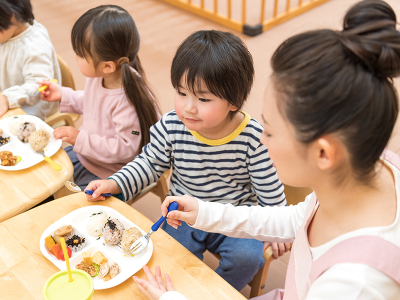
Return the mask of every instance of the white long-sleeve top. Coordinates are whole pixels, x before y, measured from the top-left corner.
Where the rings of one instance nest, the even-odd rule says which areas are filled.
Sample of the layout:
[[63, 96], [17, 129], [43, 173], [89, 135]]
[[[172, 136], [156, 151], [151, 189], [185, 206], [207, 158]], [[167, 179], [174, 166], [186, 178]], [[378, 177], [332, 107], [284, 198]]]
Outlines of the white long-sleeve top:
[[[262, 241], [285, 242], [293, 242], [295, 236], [302, 223], [311, 195], [308, 195], [304, 201], [295, 206], [279, 207], [264, 207], [256, 206], [250, 207], [226, 205], [217, 203], [203, 202], [199, 200], [199, 214], [193, 227], [205, 231], [219, 233], [232, 237], [257, 239]], [[369, 300], [391, 300], [400, 299], [400, 286], [389, 277], [377, 270], [364, 264], [342, 263], [333, 266], [320, 276], [311, 286], [307, 295], [307, 300], [329, 300], [346, 299]], [[311, 247], [313, 262], [335, 245], [344, 240], [358, 236], [370, 235], [382, 238], [400, 247], [400, 171], [388, 162], [384, 161], [392, 168], [395, 180], [397, 200], [397, 208], [395, 221], [391, 225], [359, 229], [342, 235], [318, 247]], [[182, 300], [187, 298], [179, 298], [166, 292], [160, 300]]]
[[57, 79], [61, 85], [61, 74], [55, 50], [51, 42], [46, 28], [35, 20], [25, 31], [4, 43], [0, 44], [0, 90], [4, 96], [6, 96], [9, 102], [9, 108], [21, 107], [27, 114], [38, 116], [39, 118], [43, 119], [58, 110], [58, 102], [47, 102], [41, 99], [38, 90], [39, 85], [38, 82], [44, 80]]

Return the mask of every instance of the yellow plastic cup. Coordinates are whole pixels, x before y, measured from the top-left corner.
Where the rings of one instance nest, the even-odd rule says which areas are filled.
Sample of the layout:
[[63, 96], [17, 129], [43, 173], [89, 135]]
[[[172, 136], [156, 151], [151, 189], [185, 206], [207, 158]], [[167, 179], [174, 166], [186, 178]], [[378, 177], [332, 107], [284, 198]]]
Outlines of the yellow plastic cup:
[[44, 300], [90, 300], [93, 294], [94, 290], [93, 280], [89, 274], [81, 270], [74, 269], [70, 271], [72, 272], [73, 282], [69, 282], [69, 279], [67, 270], [60, 271], [56, 273], [48, 279], [43, 288], [42, 292]]

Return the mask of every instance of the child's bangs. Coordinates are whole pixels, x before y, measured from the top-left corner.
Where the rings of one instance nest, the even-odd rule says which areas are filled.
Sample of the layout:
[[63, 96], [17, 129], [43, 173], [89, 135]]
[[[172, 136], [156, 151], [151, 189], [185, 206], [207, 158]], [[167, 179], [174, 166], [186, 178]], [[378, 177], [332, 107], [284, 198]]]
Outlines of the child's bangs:
[[171, 81], [174, 88], [177, 89], [181, 84], [181, 79], [184, 78], [185, 87], [196, 96], [202, 91], [202, 85], [206, 87], [207, 90], [219, 98], [227, 99], [228, 92], [225, 91], [223, 83], [223, 75], [218, 65], [221, 65], [216, 58], [211, 56], [205, 57], [201, 54], [197, 55], [191, 51], [186, 53], [181, 53], [180, 57], [175, 57], [171, 70]]
[[75, 24], [72, 30], [71, 36], [71, 40], [73, 49], [77, 56], [87, 59], [88, 57], [93, 58], [92, 45], [92, 39], [90, 38], [91, 28], [91, 22], [87, 22], [87, 20], [83, 19], [79, 19]]

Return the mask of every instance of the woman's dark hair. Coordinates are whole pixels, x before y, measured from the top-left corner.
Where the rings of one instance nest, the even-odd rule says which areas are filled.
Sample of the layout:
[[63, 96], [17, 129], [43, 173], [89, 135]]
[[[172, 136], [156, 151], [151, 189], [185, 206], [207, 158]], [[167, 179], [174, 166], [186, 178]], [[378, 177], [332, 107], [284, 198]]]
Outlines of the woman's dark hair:
[[[158, 121], [158, 113], [157, 115], [158, 104], [146, 82], [145, 74], [138, 57], [140, 41], [139, 35], [134, 21], [127, 11], [118, 6], [112, 5], [103, 5], [89, 10], [80, 17], [74, 25], [72, 30], [71, 37], [73, 49], [78, 56], [87, 59], [89, 57], [93, 60], [95, 67], [102, 61], [114, 61], [121, 70], [123, 86], [127, 98], [136, 110], [140, 125], [141, 131], [141, 148], [150, 141], [150, 127]], [[140, 75], [133, 71], [130, 67], [134, 68]]]
[[33, 24], [34, 16], [32, 10], [32, 6], [29, 0], [0, 0], [0, 31], [7, 30], [12, 24], [11, 20], [13, 15], [17, 21], [23, 23], [27, 22], [28, 23]]
[[368, 182], [373, 174], [374, 167], [390, 138], [399, 111], [397, 95], [392, 79], [400, 74], [400, 34], [396, 29], [396, 16], [391, 7], [382, 0], [364, 0], [353, 6], [347, 13], [344, 19], [343, 31], [323, 30], [310, 31], [291, 37], [278, 47], [271, 60], [276, 91], [283, 96], [279, 107], [287, 119], [293, 124], [299, 141], [307, 144], [326, 134], [337, 132], [348, 151], [353, 171], [361, 182]]
[[[185, 76], [187, 88], [196, 96], [196, 91], [200, 91], [201, 83], [204, 83], [208, 90], [217, 97], [225, 99], [240, 110], [247, 99], [253, 83], [254, 71], [252, 56], [242, 41], [236, 36], [230, 33], [213, 30], [202, 30], [191, 34], [179, 47], [173, 59], [171, 70], [171, 80], [174, 88], [178, 89], [181, 79]], [[238, 111], [232, 111], [229, 116], [232, 118]]]

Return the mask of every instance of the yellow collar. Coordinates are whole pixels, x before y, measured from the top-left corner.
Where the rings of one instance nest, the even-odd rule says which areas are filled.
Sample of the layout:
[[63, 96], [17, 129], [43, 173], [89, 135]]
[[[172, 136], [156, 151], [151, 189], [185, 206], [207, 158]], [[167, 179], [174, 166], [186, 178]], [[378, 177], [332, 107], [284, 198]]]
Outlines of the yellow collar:
[[232, 133], [225, 137], [217, 140], [213, 140], [206, 138], [201, 135], [196, 131], [193, 131], [189, 130], [192, 135], [198, 140], [203, 143], [212, 146], [217, 146], [222, 145], [228, 143], [233, 140], [242, 132], [249, 122], [251, 118], [247, 113], [240, 111], [244, 116], [244, 118], [240, 124]]

